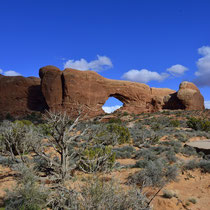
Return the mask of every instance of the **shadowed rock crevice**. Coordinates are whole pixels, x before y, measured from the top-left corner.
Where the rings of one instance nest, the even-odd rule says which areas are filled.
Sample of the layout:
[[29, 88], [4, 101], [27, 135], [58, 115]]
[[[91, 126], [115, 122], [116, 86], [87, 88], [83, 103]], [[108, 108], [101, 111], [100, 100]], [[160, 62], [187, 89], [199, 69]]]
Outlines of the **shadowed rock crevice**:
[[41, 85], [33, 85], [28, 88], [28, 92], [27, 105], [29, 110], [36, 111], [44, 112], [44, 111], [49, 109], [49, 108], [42, 93], [41, 89]]
[[177, 94], [178, 93], [172, 93], [174, 94], [170, 94], [164, 98], [165, 102], [163, 106], [163, 109], [167, 109], [171, 110], [182, 109], [182, 110], [186, 109], [185, 105], [183, 104], [181, 100], [178, 99]]

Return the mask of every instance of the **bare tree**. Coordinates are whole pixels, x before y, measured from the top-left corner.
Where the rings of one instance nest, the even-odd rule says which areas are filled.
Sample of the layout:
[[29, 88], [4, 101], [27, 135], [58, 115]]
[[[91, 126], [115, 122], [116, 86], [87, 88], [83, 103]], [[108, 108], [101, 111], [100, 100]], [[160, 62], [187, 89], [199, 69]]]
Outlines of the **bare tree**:
[[[82, 133], [77, 132], [73, 129], [78, 125], [81, 114], [73, 121], [70, 118], [64, 111], [64, 113], [46, 112], [45, 119], [47, 123], [49, 135], [47, 141], [42, 141], [41, 145], [33, 145], [34, 152], [40, 157], [41, 157], [48, 163], [48, 167], [52, 169], [52, 173], [56, 176], [56, 179], [62, 180], [66, 180], [70, 176], [72, 172], [76, 167], [79, 161], [79, 152], [80, 154], [79, 148], [74, 150], [70, 154], [69, 147], [77, 141], [77, 138], [83, 136], [88, 129], [84, 129]], [[46, 150], [46, 145], [48, 149], [53, 148], [53, 152], [49, 153]], [[71, 165], [71, 160], [77, 160], [75, 164]]]

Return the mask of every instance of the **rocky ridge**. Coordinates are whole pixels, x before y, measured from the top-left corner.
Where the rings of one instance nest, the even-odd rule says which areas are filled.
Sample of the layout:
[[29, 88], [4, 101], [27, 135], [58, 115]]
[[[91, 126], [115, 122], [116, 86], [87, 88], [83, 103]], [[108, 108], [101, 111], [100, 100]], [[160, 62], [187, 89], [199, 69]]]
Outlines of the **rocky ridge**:
[[137, 114], [145, 112], [147, 113], [159, 111], [165, 109], [204, 110], [204, 99], [199, 90], [193, 83], [187, 82], [182, 82], [177, 92], [167, 88], [150, 88], [148, 85], [134, 82], [107, 79], [93, 71], [81, 71], [68, 68], [62, 71], [58, 68], [54, 66], [44, 66], [39, 71], [40, 78], [30, 77], [26, 78], [21, 76], [11, 77], [0, 75], [0, 114], [4, 116], [8, 113], [12, 115], [17, 116], [29, 113], [33, 111], [43, 111], [47, 109], [54, 111], [66, 111], [72, 115], [77, 115], [79, 110], [82, 110], [87, 113], [90, 118], [104, 113], [102, 107], [109, 97], [115, 97], [123, 103], [123, 107], [119, 109], [119, 111]]

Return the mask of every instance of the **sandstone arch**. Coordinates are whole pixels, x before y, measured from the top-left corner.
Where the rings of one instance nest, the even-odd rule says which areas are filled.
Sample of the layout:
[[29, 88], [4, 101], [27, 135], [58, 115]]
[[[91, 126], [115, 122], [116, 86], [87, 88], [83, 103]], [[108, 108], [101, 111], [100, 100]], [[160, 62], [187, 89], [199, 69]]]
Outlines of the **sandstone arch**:
[[[153, 112], [165, 109], [204, 110], [204, 99], [199, 90], [193, 83], [187, 82], [182, 82], [177, 92], [173, 90], [165, 88], [151, 88], [147, 85], [133, 82], [107, 79], [93, 71], [81, 71], [73, 69], [66, 69], [62, 72], [59, 68], [52, 66], [45, 66], [40, 69], [39, 73], [41, 80], [39, 78], [7, 77], [0, 75], [0, 114], [4, 115], [8, 113], [15, 115], [25, 114], [35, 110], [43, 111], [44, 109], [55, 110], [64, 110], [73, 115], [77, 115], [78, 109], [82, 106], [84, 111], [88, 113], [90, 118], [104, 113], [102, 106], [110, 96], [112, 96], [122, 101], [123, 105], [120, 109], [120, 111], [138, 114], [144, 112]], [[8, 92], [4, 92], [7, 88]]]

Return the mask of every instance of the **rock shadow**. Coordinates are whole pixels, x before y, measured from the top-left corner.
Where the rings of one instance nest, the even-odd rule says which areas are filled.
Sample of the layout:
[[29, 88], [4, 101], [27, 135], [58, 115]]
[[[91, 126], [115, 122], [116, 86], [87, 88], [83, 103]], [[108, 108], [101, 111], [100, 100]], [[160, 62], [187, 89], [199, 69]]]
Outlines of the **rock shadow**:
[[48, 110], [49, 108], [43, 95], [41, 89], [41, 85], [33, 85], [29, 87], [28, 90], [27, 107], [32, 111], [37, 111], [44, 112], [44, 110]]

